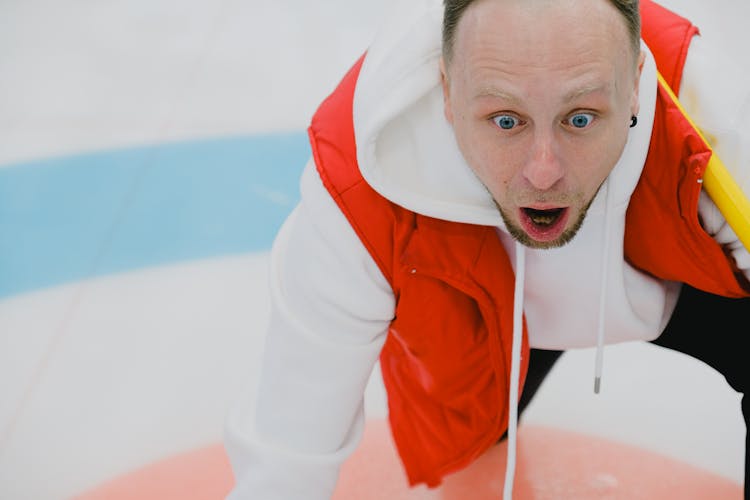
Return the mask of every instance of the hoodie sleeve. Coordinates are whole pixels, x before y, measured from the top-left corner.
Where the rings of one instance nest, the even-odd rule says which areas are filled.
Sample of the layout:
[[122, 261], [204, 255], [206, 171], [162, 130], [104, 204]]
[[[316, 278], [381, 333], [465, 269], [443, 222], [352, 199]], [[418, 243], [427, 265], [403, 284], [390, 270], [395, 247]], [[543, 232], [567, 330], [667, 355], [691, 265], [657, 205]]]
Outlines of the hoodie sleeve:
[[[739, 51], [730, 51], [717, 40], [699, 36], [692, 40], [685, 65], [679, 98], [687, 113], [691, 116], [746, 196], [750, 196], [750, 65], [732, 56]], [[740, 269], [750, 278], [750, 255], [709, 196], [703, 190], [699, 203], [699, 212], [704, 228], [719, 243], [730, 251]]]
[[235, 486], [228, 498], [232, 500], [322, 500], [330, 498], [335, 487], [340, 466], [358, 445], [364, 426], [364, 391], [383, 344], [394, 309], [394, 300], [391, 288], [323, 186], [311, 161], [306, 168], [301, 181], [302, 199], [280, 230], [272, 249], [270, 272], [271, 312], [257, 386], [228, 414], [225, 443], [235, 477]]

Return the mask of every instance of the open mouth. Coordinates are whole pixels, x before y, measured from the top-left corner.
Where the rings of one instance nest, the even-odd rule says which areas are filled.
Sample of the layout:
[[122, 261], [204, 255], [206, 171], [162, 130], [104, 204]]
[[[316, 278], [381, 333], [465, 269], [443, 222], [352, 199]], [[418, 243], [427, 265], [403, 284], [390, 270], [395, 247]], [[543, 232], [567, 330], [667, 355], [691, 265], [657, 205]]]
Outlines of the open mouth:
[[560, 208], [545, 210], [541, 210], [529, 208], [524, 208], [523, 210], [531, 221], [534, 224], [542, 228], [551, 227], [560, 218], [564, 211], [564, 209]]
[[526, 207], [521, 209], [521, 223], [523, 228], [530, 237], [541, 242], [550, 242], [560, 237], [564, 231], [569, 212], [567, 208], [536, 209], [534, 208]]

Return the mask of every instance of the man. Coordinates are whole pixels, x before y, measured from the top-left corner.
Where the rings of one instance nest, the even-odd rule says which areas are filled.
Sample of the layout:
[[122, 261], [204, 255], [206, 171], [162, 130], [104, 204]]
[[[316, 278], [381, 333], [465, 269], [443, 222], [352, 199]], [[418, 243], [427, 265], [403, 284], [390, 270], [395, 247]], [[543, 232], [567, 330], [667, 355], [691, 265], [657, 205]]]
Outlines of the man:
[[[230, 498], [329, 499], [341, 464], [355, 448], [363, 427], [363, 392], [374, 363], [379, 359], [387, 392], [392, 433], [410, 483], [436, 486], [445, 475], [466, 466], [507, 433], [510, 442], [506, 495], [511, 491], [517, 418], [563, 349], [599, 345], [598, 375], [603, 344], [645, 339], [692, 355], [719, 370], [735, 390], [744, 393], [748, 382], [737, 324], [748, 307], [750, 257], [700, 185], [711, 152], [657, 81], [657, 67], [738, 179], [750, 165], [748, 69], [725, 63], [690, 23], [650, 2], [642, 2], [644, 45], [637, 0], [445, 0], [423, 0], [399, 11], [317, 112], [309, 130], [314, 157], [301, 178], [302, 199], [278, 235], [272, 251], [271, 278], [272, 310], [257, 399], [238, 409], [228, 424], [227, 444], [237, 481]], [[701, 314], [711, 318], [716, 330], [706, 333], [694, 327]], [[734, 83], [715, 94], [713, 75]]]

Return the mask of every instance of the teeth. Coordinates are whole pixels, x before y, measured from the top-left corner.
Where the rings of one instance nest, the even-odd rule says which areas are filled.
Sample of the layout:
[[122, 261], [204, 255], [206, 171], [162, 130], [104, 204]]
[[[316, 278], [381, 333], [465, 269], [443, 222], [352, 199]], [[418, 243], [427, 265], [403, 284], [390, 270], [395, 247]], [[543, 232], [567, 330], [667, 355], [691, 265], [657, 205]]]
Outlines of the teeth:
[[556, 219], [556, 215], [530, 215], [531, 220], [538, 225], [548, 225], [552, 223]]
[[540, 226], [548, 226], [552, 224], [556, 221], [560, 214], [562, 210], [561, 209], [543, 210], [526, 209], [525, 211], [533, 223]]

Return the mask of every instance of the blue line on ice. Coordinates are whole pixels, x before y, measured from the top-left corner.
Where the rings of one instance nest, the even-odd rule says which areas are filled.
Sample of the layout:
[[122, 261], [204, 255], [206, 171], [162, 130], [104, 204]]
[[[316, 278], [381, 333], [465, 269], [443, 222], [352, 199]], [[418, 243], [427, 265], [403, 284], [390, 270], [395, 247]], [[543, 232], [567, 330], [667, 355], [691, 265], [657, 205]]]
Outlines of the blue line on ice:
[[305, 132], [293, 132], [188, 141], [59, 157], [6, 166], [0, 170], [0, 298], [37, 289], [106, 274], [181, 261], [268, 249], [279, 226], [299, 198], [298, 178], [310, 153]]

